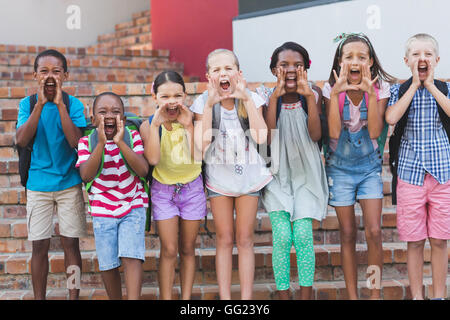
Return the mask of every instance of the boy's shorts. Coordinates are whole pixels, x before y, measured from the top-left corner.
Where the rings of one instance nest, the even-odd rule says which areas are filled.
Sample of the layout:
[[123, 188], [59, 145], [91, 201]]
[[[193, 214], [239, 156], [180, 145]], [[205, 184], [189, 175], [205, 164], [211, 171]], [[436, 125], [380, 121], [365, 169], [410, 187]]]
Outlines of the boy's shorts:
[[207, 213], [206, 198], [204, 189], [202, 176], [201, 175], [193, 181], [180, 186], [163, 184], [154, 179], [153, 180], [151, 188], [151, 197], [154, 221], [170, 219], [177, 216], [184, 220], [200, 220], [204, 218]]
[[145, 262], [145, 234], [146, 212], [147, 208], [142, 207], [133, 209], [126, 215], [120, 218], [108, 217], [99, 217], [93, 216], [93, 225], [96, 249], [100, 272], [118, 268], [121, 264], [120, 258], [130, 258], [139, 259]]
[[44, 192], [27, 190], [27, 202], [26, 206], [27, 214], [27, 222], [28, 240], [33, 241], [49, 239], [53, 236], [53, 214], [55, 210], [58, 216], [59, 232], [61, 236], [72, 238], [78, 238], [86, 236], [86, 221], [85, 204], [81, 188], [80, 184], [64, 190], [51, 192]]
[[397, 189], [397, 227], [400, 240], [410, 242], [419, 241], [430, 238], [445, 240], [450, 239], [450, 180], [445, 184], [439, 184], [437, 180], [429, 174], [425, 174], [423, 186], [412, 185], [398, 178]]

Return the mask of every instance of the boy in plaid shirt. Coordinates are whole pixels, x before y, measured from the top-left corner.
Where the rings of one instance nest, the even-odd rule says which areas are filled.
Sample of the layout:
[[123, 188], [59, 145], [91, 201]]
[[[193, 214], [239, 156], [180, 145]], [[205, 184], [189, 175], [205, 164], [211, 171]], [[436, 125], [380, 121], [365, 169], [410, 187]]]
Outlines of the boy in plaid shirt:
[[450, 147], [448, 135], [448, 118], [450, 114], [450, 103], [449, 94], [445, 95], [442, 91], [448, 91], [450, 83], [438, 83], [434, 78], [434, 70], [440, 60], [437, 41], [431, 36], [426, 34], [418, 34], [407, 40], [404, 61], [411, 70], [413, 76], [408, 81], [409, 87], [399, 99], [400, 83], [391, 87], [391, 96], [386, 113], [386, 121], [393, 126], [407, 113], [407, 121], [401, 140], [398, 154], [397, 169], [398, 178], [397, 187], [397, 226], [400, 240], [408, 242], [407, 251], [407, 265], [411, 291], [413, 299], [422, 299], [423, 264], [424, 258], [423, 253], [425, 241], [428, 237], [431, 245], [431, 255], [433, 290], [432, 294], [434, 299], [445, 299], [445, 289], [448, 265], [447, 242], [450, 237]]

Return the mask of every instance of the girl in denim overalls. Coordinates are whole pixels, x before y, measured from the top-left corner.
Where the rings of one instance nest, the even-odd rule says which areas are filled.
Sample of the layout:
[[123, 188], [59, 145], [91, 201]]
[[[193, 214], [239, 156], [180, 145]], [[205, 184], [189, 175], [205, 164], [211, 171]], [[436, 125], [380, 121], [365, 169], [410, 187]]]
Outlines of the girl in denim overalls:
[[[341, 260], [349, 299], [357, 299], [356, 234], [354, 205], [357, 199], [362, 207], [368, 251], [368, 265], [377, 267], [380, 284], [383, 259], [381, 232], [381, 220], [383, 189], [383, 183], [381, 177], [384, 140], [380, 149], [377, 139], [381, 134], [387, 134], [384, 119], [385, 108], [390, 95], [388, 82], [394, 79], [382, 69], [372, 45], [367, 37], [361, 34], [344, 34], [336, 38], [340, 43], [337, 48], [329, 81], [324, 85], [323, 92], [329, 129], [330, 142], [325, 156], [329, 190], [329, 204], [335, 208], [340, 227], [341, 251]], [[371, 288], [370, 298], [379, 300], [381, 290], [377, 285]]]

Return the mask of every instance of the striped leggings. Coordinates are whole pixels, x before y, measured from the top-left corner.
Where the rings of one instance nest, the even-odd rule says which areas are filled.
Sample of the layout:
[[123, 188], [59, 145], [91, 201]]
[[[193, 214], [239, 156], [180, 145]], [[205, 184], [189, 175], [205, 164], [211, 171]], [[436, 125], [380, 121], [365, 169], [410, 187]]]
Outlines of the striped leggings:
[[285, 290], [289, 289], [290, 283], [290, 252], [293, 241], [296, 252], [297, 265], [299, 281], [299, 285], [305, 287], [309, 287], [313, 285], [315, 268], [315, 256], [313, 244], [313, 240], [312, 219], [308, 218], [300, 219], [294, 221], [291, 227], [290, 214], [285, 211], [274, 211], [269, 213], [272, 227], [273, 248], [272, 259], [274, 274], [277, 290]]

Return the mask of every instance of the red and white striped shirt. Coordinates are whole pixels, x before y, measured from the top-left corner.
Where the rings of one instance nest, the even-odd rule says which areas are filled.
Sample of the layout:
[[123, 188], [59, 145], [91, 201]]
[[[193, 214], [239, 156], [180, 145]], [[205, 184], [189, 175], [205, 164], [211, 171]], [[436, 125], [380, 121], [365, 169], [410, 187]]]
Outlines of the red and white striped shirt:
[[[90, 208], [89, 212], [92, 216], [111, 217], [120, 218], [126, 215], [133, 209], [141, 207], [148, 207], [148, 196], [138, 176], [133, 176], [128, 170], [120, 154], [120, 150], [112, 140], [108, 140], [104, 149], [104, 162], [102, 172], [94, 181], [88, 194], [89, 198]], [[78, 147], [78, 160], [76, 164], [77, 168], [90, 157], [88, 142], [88, 137], [84, 136], [79, 140]], [[133, 141], [133, 151], [137, 154], [143, 154], [144, 151], [142, 139], [137, 131], [131, 130]]]

